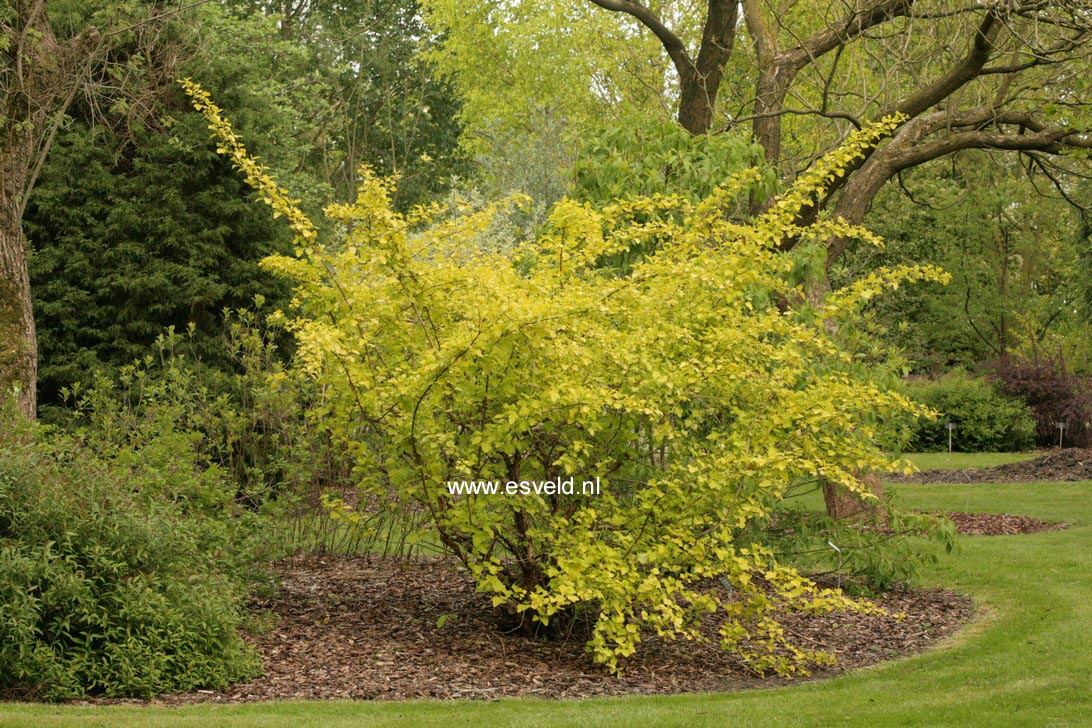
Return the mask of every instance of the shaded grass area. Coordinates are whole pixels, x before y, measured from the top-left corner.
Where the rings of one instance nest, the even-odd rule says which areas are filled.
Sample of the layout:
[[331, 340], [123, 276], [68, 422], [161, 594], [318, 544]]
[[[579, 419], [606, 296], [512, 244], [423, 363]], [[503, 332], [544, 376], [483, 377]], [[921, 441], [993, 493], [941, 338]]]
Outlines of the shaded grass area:
[[959, 469], [984, 468], [1032, 459], [1042, 454], [1037, 452], [1019, 453], [945, 453], [908, 453], [903, 456], [912, 462], [921, 470], [940, 469]]
[[854, 672], [843, 677], [777, 689], [725, 694], [567, 701], [508, 700], [496, 702], [333, 703], [299, 702], [169, 708], [0, 705], [0, 726], [147, 726], [200, 726], [215, 725], [276, 726], [379, 725], [450, 726], [468, 725], [563, 726], [660, 725], [667, 726], [912, 726], [966, 726], [1085, 725], [1092, 712], [1092, 680], [1087, 667], [1092, 648], [1092, 581], [1088, 577], [1092, 554], [1092, 482], [1050, 484], [892, 485], [904, 506], [918, 509], [1021, 514], [1074, 524], [1069, 530], [1019, 536], [964, 538], [960, 555], [944, 558], [926, 581], [974, 595], [981, 611], [978, 620], [952, 641], [934, 652]]

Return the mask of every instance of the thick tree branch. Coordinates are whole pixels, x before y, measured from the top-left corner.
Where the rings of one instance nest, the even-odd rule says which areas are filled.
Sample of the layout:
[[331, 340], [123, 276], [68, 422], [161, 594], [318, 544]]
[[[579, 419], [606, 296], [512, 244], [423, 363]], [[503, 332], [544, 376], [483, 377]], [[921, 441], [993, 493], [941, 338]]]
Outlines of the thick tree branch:
[[897, 170], [913, 167], [955, 152], [971, 148], [1017, 151], [1038, 151], [1054, 153], [1060, 152], [1068, 139], [1073, 138], [1074, 142], [1071, 146], [1088, 146], [1086, 139], [1083, 144], [1074, 129], [1044, 128], [1043, 130], [1029, 134], [976, 131], [968, 131], [953, 133], [932, 141], [917, 144], [910, 148], [902, 151], [893, 160], [893, 164]]
[[760, 65], [765, 65], [772, 62], [777, 52], [776, 38], [766, 23], [758, 0], [742, 0], [742, 5], [746, 27], [752, 37], [757, 59]]
[[[951, 69], [935, 81], [879, 113], [880, 118], [899, 112], [912, 118], [896, 133], [896, 140], [884, 147], [870, 150], [826, 191], [823, 204], [851, 182], [862, 187], [856, 191], [842, 191], [837, 208], [845, 219], [860, 223], [878, 189], [900, 170], [907, 166], [892, 165], [890, 155], [898, 148], [916, 143], [931, 133], [945, 127], [976, 125], [995, 119], [997, 112], [994, 108], [979, 107], [973, 110], [953, 113], [943, 111], [920, 117], [929, 108], [938, 104], [978, 76], [989, 60], [1000, 24], [995, 10], [989, 10], [979, 24], [969, 49], [962, 59]], [[870, 166], [874, 156], [882, 153], [881, 161], [875, 166]], [[877, 174], [863, 174], [866, 168]], [[832, 245], [832, 253], [835, 247], [843, 243], [837, 242]], [[864, 200], [863, 204], [857, 202], [858, 197]], [[855, 179], [859, 176], [863, 177], [860, 183]]]
[[870, 29], [883, 24], [897, 17], [908, 16], [916, 0], [882, 0], [851, 14], [838, 22], [812, 35], [795, 47], [784, 52], [778, 61], [791, 64], [798, 69], [831, 51], [843, 46], [849, 41]]
[[682, 40], [663, 24], [659, 17], [647, 7], [633, 0], [589, 0], [594, 4], [609, 11], [625, 13], [633, 17], [650, 30], [657, 38], [671, 59], [680, 78], [692, 72], [694, 64], [688, 53]]
[[681, 124], [692, 134], [702, 134], [710, 129], [717, 94], [721, 85], [723, 70], [733, 48], [738, 17], [738, 3], [734, 0], [707, 0], [706, 14], [696, 60], [691, 57], [681, 39], [671, 31], [651, 9], [635, 0], [589, 0], [594, 4], [609, 11], [624, 13], [636, 19], [656, 36], [672, 61], [679, 77], [680, 91], [678, 117]]
[[[813, 216], [830, 204], [835, 215], [860, 223], [879, 189], [901, 171], [962, 150], [976, 148], [1057, 154], [1067, 148], [1092, 146], [1087, 129], [1046, 123], [1033, 112], [1041, 105], [1033, 89], [1047, 90], [1055, 104], [1087, 109], [1083, 98], [1067, 98], [1060, 89], [1072, 90], [1092, 32], [1092, 8], [1086, 0], [966, 0], [933, 11], [915, 0], [854, 0], [838, 19], [806, 37], [795, 36], [785, 17], [792, 1], [776, 9], [766, 0], [708, 0], [701, 45], [694, 64], [679, 39], [646, 7], [635, 0], [590, 0], [603, 8], [631, 15], [654, 32], [675, 63], [680, 76], [679, 119], [693, 134], [707, 131], [723, 68], [729, 56], [740, 9], [753, 46], [756, 69], [751, 113], [733, 118], [733, 125], [751, 122], [754, 139], [765, 149], [767, 164], [778, 165], [781, 158], [782, 126], [785, 115], [802, 114], [847, 120], [859, 127], [866, 115], [879, 118], [899, 112], [910, 118], [890, 141], [872, 150], [850, 167], [802, 217]], [[839, 72], [838, 58], [814, 87], [822, 103], [786, 108], [801, 72], [823, 56], [859, 46], [866, 52], [862, 63], [880, 70], [879, 92], [838, 91], [832, 78]], [[890, 52], [888, 40], [874, 38], [876, 29], [891, 27], [901, 46], [894, 60], [886, 53], [871, 54], [874, 42]], [[1068, 73], [1028, 78], [1025, 71], [1067, 63]], [[858, 94], [862, 109], [838, 108], [837, 100]], [[938, 21], [924, 29], [892, 23], [899, 18], [913, 18], [916, 24]], [[943, 56], [920, 55], [919, 42], [936, 43], [922, 48], [944, 49]], [[995, 81], [971, 94], [964, 92], [973, 81], [988, 78]], [[888, 96], [886, 83], [914, 83]], [[829, 260], [836, 259], [845, 241], [833, 241]], [[938, 68], [922, 83], [915, 76]], [[1024, 110], [1014, 108], [1021, 99], [1029, 102]], [[761, 211], [761, 201], [754, 200], [753, 213]], [[786, 37], [793, 45], [779, 50]], [[953, 58], [946, 54], [954, 44]]]
[[1000, 27], [999, 18], [994, 10], [989, 10], [980, 23], [968, 52], [959, 63], [931, 84], [908, 96], [896, 104], [894, 108], [881, 114], [881, 117], [897, 111], [914, 118], [951, 95], [979, 75], [987, 62], [993, 49], [993, 41]]
[[738, 17], [738, 5], [736, 0], [708, 0], [708, 9], [696, 63], [688, 74], [680, 77], [679, 122], [693, 134], [703, 134], [711, 128], [714, 108], [724, 69], [733, 48]]
[[759, 66], [753, 120], [753, 132], [756, 140], [763, 147], [767, 161], [776, 165], [781, 155], [781, 121], [777, 117], [783, 110], [787, 93], [799, 72], [820, 57], [833, 50], [841, 48], [870, 29], [888, 22], [897, 17], [908, 15], [916, 0], [878, 0], [801, 41], [794, 47], [783, 52], [777, 52], [777, 36], [771, 31], [763, 15], [759, 0], [743, 0], [742, 5], [747, 27], [754, 40], [755, 51]]
[[[938, 112], [914, 120], [902, 128], [891, 142], [875, 152], [849, 176], [840, 178], [841, 191], [834, 207], [834, 216], [857, 224], [863, 220], [875, 196], [887, 181], [902, 171], [963, 150], [972, 149], [988, 149], [1009, 151], [1059, 153], [1066, 147], [1092, 148], [1092, 138], [1070, 127], [1050, 127], [1026, 112], [988, 113], [981, 108], [957, 114]], [[828, 255], [828, 264], [837, 259], [846, 248], [849, 241], [839, 239], [831, 241]], [[1015, 126], [1016, 130], [1002, 131], [1001, 126]], [[941, 133], [938, 137], [931, 139], [924, 138], [931, 133]]]

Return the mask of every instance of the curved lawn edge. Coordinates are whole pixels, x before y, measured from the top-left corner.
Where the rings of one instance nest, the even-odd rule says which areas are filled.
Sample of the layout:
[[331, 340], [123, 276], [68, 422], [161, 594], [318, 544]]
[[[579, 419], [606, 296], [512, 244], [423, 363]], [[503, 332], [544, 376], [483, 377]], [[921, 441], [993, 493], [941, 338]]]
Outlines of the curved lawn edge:
[[202, 705], [173, 708], [52, 706], [33, 704], [0, 704], [0, 725], [204, 726], [209, 725], [271, 726], [406, 725], [606, 726], [611, 725], [718, 726], [922, 725], [939, 726], [998, 725], [1080, 725], [1092, 711], [1092, 682], [1087, 669], [1087, 655], [1092, 653], [1092, 583], [1087, 578], [1092, 551], [1092, 481], [1084, 483], [893, 486], [907, 507], [980, 512], [998, 510], [1073, 524], [1068, 530], [1006, 537], [962, 539], [962, 553], [945, 558], [928, 577], [926, 586], [940, 586], [973, 596], [979, 611], [973, 621], [928, 652], [890, 661], [831, 678], [782, 687], [725, 693], [563, 700], [512, 699], [493, 702], [278, 702], [237, 705]]

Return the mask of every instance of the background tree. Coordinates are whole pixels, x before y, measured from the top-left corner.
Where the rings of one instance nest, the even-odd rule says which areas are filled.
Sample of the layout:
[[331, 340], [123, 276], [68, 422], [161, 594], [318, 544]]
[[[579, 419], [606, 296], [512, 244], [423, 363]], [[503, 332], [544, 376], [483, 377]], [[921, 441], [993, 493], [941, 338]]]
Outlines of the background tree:
[[581, 147], [608, 127], [630, 125], [641, 117], [656, 124], [670, 117], [670, 77], [654, 36], [637, 22], [625, 22], [586, 3], [501, 3], [457, 0], [422, 0], [425, 18], [443, 40], [428, 51], [428, 56], [456, 89], [461, 99], [459, 119], [463, 132], [459, 145], [475, 162], [473, 183], [488, 199], [516, 192], [530, 194], [538, 208], [547, 208], [572, 189], [572, 165]]
[[427, 56], [439, 39], [424, 21], [416, 0], [235, 0], [229, 4], [248, 13], [266, 15], [276, 23], [282, 38], [295, 42], [309, 53], [307, 82], [322, 90], [323, 104], [311, 108], [305, 132], [298, 134], [311, 147], [305, 164], [347, 201], [355, 196], [360, 165], [367, 164], [380, 173], [401, 175], [397, 203], [401, 209], [441, 194], [450, 186], [452, 176], [469, 174], [465, 156], [458, 153], [460, 129], [457, 119], [461, 101], [448, 80], [443, 79]]
[[[25, 415], [33, 417], [36, 410], [37, 344], [22, 218], [40, 173], [72, 103], [82, 93], [92, 95], [97, 91], [154, 87], [171, 74], [174, 58], [159, 41], [160, 21], [173, 13], [153, 4], [105, 4], [70, 2], [48, 7], [46, 0], [4, 0], [0, 5], [0, 103], [4, 108], [0, 127], [0, 287], [0, 332], [4, 333], [0, 355], [0, 385], [4, 392], [13, 384], [19, 387], [18, 402]], [[138, 112], [142, 103], [134, 98], [129, 107]], [[123, 53], [125, 48], [138, 47], [141, 53]]]
[[[274, 304], [288, 293], [257, 267], [263, 256], [287, 250], [288, 240], [280, 226], [253, 211], [252, 195], [209, 145], [207, 131], [174, 82], [145, 101], [140, 117], [127, 124], [125, 106], [94, 108], [95, 97], [77, 97], [42, 169], [24, 219], [32, 255], [29, 263], [41, 360], [38, 388], [42, 406], [59, 404], [59, 391], [79, 380], [88, 384], [95, 369], [127, 364], [153, 350], [153, 342], [169, 325], [182, 332], [192, 325], [188, 343], [205, 362], [223, 364], [222, 310], [250, 305], [258, 293]], [[303, 166], [311, 147], [296, 131], [307, 129], [308, 110], [322, 105], [323, 97], [310, 85], [297, 83], [309, 73], [310, 54], [296, 43], [281, 39], [271, 19], [241, 17], [210, 3], [191, 10], [174, 30], [172, 42], [180, 58], [176, 72], [199, 74], [234, 103], [247, 129], [275, 142], [257, 144], [254, 150], [312, 200], [329, 189]]]
[[[900, 172], [965, 149], [982, 148], [1036, 153], [1041, 164], [1051, 165], [1058, 156], [1089, 148], [1087, 91], [1092, 7], [1087, 1], [986, 3], [909, 0], [860, 0], [831, 3], [715, 0], [695, 6], [686, 2], [641, 3], [634, 0], [587, 0], [616, 20], [604, 37], [653, 38], [669, 61], [668, 83], [645, 82], [640, 86], [674, 108], [680, 124], [694, 135], [747, 127], [783, 180], [792, 178], [865, 121], [898, 112], [908, 117], [890, 141], [876, 148], [818, 200], [808, 215], [824, 209], [853, 223], [862, 221], [879, 189]], [[593, 98], [611, 108], [638, 98], [618, 83], [614, 94], [594, 94], [598, 84], [589, 74], [578, 80], [570, 75], [590, 65], [596, 72], [615, 63], [614, 78], [639, 65], [627, 58], [616, 59], [609, 44], [575, 42], [583, 28], [561, 33], [556, 44], [566, 44], [566, 53], [540, 53], [532, 38], [537, 31], [527, 30], [498, 56], [484, 54], [481, 68], [460, 80], [468, 95], [484, 93], [484, 78], [506, 74], [515, 77], [505, 88], [516, 96], [539, 75], [546, 79], [536, 89], [539, 102], [565, 104], [566, 97]], [[485, 30], [471, 30], [452, 16], [460, 10], [497, 29], [495, 17], [536, 13], [528, 20], [542, 22], [549, 11], [562, 18], [576, 11], [565, 1], [533, 12], [520, 3], [489, 13], [491, 5], [470, 0], [430, 0], [431, 16], [449, 32], [448, 59], [461, 74], [469, 41], [457, 38], [462, 32], [480, 42]], [[527, 55], [541, 62], [530, 74], [517, 61]], [[551, 94], [554, 75], [565, 80], [563, 93]], [[841, 253], [845, 242], [834, 240], [830, 248], [831, 261]], [[496, 34], [511, 39], [507, 22]]]
[[[111, 76], [140, 75], [128, 59], [160, 63], [142, 51], [153, 41], [170, 62], [145, 71], [157, 80], [140, 99], [87, 86], [69, 102], [26, 207], [25, 228], [34, 252], [28, 267], [34, 302], [41, 402], [57, 403], [59, 391], [101, 366], [117, 366], [143, 356], [166, 326], [195, 327], [188, 342], [206, 362], [220, 360], [221, 310], [247, 305], [258, 292], [273, 303], [287, 291], [258, 269], [257, 260], [288, 245], [283, 229], [246, 202], [251, 196], [209, 146], [206, 131], [172, 80], [179, 75], [198, 77], [234, 110], [240, 126], [257, 143], [253, 150], [293, 188], [313, 214], [330, 196], [352, 197], [360, 163], [402, 177], [398, 205], [402, 209], [440, 194], [467, 166], [458, 150], [457, 97], [419, 55], [433, 40], [413, 2], [330, 2], [298, 4], [200, 3], [160, 23], [154, 38], [117, 35], [105, 60]], [[93, 18], [64, 14], [55, 24], [73, 28]]]
[[1087, 289], [1092, 270], [1081, 261], [1078, 228], [1080, 213], [1063, 199], [1039, 192], [1013, 156], [972, 149], [950, 157], [942, 164], [918, 168], [901, 175], [899, 185], [889, 185], [877, 196], [869, 226], [889, 243], [884, 249], [852, 245], [831, 273], [836, 287], [879, 266], [925, 260], [939, 264], [953, 275], [951, 284], [901, 291], [876, 305], [880, 333], [905, 349], [921, 373], [938, 374], [954, 366], [972, 368], [985, 360], [1012, 354], [1030, 354], [1043, 348], [1054, 350], [1065, 333], [1074, 333], [1088, 315], [1082, 293]]
[[513, 131], [537, 139], [541, 112], [544, 108], [552, 119], [562, 119], [579, 132], [625, 112], [669, 110], [670, 82], [654, 36], [637, 22], [622, 22], [583, 2], [533, 3], [502, 3], [456, 0], [422, 0], [427, 21], [442, 37], [442, 43], [430, 51], [438, 66], [453, 81], [463, 100], [461, 119], [466, 132], [466, 145], [478, 154], [487, 148], [491, 135]]
[[[678, 119], [694, 134], [712, 131], [724, 72], [744, 26], [752, 49], [747, 80], [749, 93], [725, 99], [720, 106], [726, 126], [749, 123], [769, 162], [790, 176], [861, 121], [900, 112], [908, 118], [889, 143], [880, 146], [817, 203], [847, 221], [861, 222], [879, 188], [901, 171], [964, 149], [987, 148], [1058, 154], [1072, 148], [1088, 148], [1085, 88], [1092, 29], [1092, 5], [1080, 0], [1047, 3], [1010, 1], [984, 4], [882, 0], [825, 4], [747, 0], [739, 5], [744, 25], [736, 24], [737, 4], [729, 0], [710, 1], [699, 41], [688, 44], [652, 9], [631, 0], [590, 0], [605, 9], [629, 15], [653, 30], [671, 59], [679, 80]], [[844, 243], [832, 242], [831, 258], [841, 253]], [[795, 137], [799, 129], [809, 130], [802, 146]], [[815, 121], [827, 119], [825, 135]]]

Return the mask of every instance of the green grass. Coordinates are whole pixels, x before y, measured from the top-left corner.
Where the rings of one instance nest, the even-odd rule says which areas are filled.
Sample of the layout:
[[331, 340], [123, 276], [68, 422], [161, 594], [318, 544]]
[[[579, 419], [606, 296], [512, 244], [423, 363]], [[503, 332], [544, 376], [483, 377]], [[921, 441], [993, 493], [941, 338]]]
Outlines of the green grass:
[[1041, 453], [910, 453], [903, 456], [922, 470], [933, 469], [957, 469], [982, 468], [1022, 461], [1036, 457]]
[[603, 699], [583, 701], [416, 702], [408, 703], [291, 702], [234, 706], [189, 706], [180, 708], [90, 707], [0, 704], [0, 726], [210, 726], [416, 726], [633, 726], [1072, 726], [1092, 724], [1092, 679], [1088, 668], [1092, 647], [1092, 579], [1088, 579], [1092, 548], [1092, 482], [1056, 484], [911, 485], [891, 486], [905, 506], [922, 509], [1017, 513], [1075, 524], [1068, 530], [1021, 536], [964, 538], [961, 554], [944, 559], [927, 581], [973, 595], [981, 610], [977, 622], [933, 652], [853, 672], [843, 677], [784, 688], [723, 694]]

